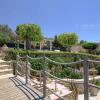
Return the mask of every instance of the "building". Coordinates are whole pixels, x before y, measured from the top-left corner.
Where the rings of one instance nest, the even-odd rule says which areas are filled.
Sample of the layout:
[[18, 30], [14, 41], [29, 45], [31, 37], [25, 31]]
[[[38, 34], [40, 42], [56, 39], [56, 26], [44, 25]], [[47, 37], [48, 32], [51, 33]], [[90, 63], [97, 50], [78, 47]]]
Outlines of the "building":
[[53, 43], [54, 39], [52, 38], [45, 38], [40, 42], [32, 42], [32, 49], [41, 50], [48, 50], [52, 51], [53, 45]]

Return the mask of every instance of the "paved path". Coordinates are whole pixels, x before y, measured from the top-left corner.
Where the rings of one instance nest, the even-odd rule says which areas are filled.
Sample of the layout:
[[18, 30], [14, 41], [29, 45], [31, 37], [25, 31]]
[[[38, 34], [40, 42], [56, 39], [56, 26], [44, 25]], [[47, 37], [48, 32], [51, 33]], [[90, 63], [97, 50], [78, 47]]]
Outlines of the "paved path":
[[37, 94], [40, 92], [36, 91], [38, 90], [32, 89], [27, 85], [22, 84], [21, 81], [16, 78], [1, 78], [0, 81], [0, 100], [44, 100], [40, 97], [43, 97]]
[[[89, 96], [89, 100], [100, 100], [100, 89], [97, 96]], [[84, 100], [84, 95], [83, 94], [78, 96], [78, 100]]]
[[0, 55], [0, 100], [43, 100], [42, 95], [42, 93], [41, 93], [35, 89], [31, 86], [27, 84], [27, 85], [24, 84], [26, 83], [22, 81], [24, 80], [17, 78], [19, 77], [15, 78], [12, 74], [12, 67], [10, 63], [12, 63], [7, 61], [2, 60], [2, 58]]

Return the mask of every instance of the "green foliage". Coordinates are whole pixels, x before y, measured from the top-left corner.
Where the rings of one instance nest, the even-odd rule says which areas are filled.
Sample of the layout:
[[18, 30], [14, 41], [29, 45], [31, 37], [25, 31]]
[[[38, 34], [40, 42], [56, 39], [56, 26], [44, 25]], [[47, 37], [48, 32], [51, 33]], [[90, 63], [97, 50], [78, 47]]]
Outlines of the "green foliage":
[[84, 45], [82, 44], [87, 43], [87, 41], [81, 40], [80, 43], [80, 45]]
[[[49, 72], [57, 77], [62, 78], [66, 78], [77, 79], [81, 79], [82, 77], [82, 75], [81, 74], [77, 72], [73, 72], [72, 69], [65, 68], [63, 69], [59, 68], [62, 66], [58, 66], [60, 67], [56, 69], [58, 70], [53, 71]], [[55, 67], [54, 65], [53, 67]], [[70, 67], [69, 66], [69, 68], [70, 68]]]
[[9, 49], [6, 51], [6, 55], [4, 59], [7, 60], [16, 60], [16, 56], [18, 52], [19, 54], [19, 55], [24, 56], [26, 55], [26, 51], [21, 49], [18, 50], [18, 51], [14, 48], [15, 49]]
[[61, 56], [63, 57], [49, 57], [50, 59], [55, 61], [64, 63], [65, 62], [69, 62], [73, 61], [74, 58], [72, 57], [68, 58], [70, 57], [65, 57]]
[[[100, 59], [100, 56], [97, 56], [88, 54], [72, 53], [62, 52], [43, 52], [41, 51], [42, 52], [34, 51], [28, 51], [29, 56], [34, 57], [43, 57], [44, 55], [44, 53], [45, 53], [45, 56], [51, 59], [52, 60], [59, 62], [65, 63], [66, 62], [79, 61], [80, 59], [84, 59], [84, 57], [87, 57], [93, 59]], [[64, 66], [55, 64], [50, 62], [46, 62], [46, 69], [52, 74], [60, 78], [71, 78], [78, 79], [82, 78], [82, 75], [80, 73], [76, 72], [75, 73], [72, 69], [76, 67], [78, 70], [78, 66], [79, 67], [81, 66], [77, 64], [69, 65], [65, 66], [64, 64]], [[33, 69], [38, 70], [42, 69], [43, 65], [43, 61], [41, 60], [29, 60]], [[12, 59], [12, 60], [16, 59], [16, 55], [17, 51], [14, 49], [8, 49], [7, 53], [5, 54], [7, 54], [5, 58], [8, 60], [9, 58], [9, 60]], [[27, 54], [26, 51], [25, 51], [21, 49], [18, 51], [20, 56], [25, 56]]]
[[84, 46], [82, 47], [89, 50], [93, 50], [97, 48], [97, 44], [96, 43], [92, 43], [88, 42], [89, 43], [85, 43], [81, 46]]
[[100, 76], [100, 65], [99, 63], [96, 67], [97, 71], [98, 69], [98, 73]]
[[[76, 53], [62, 52], [57, 52], [51, 51], [53, 52], [47, 51], [34, 51], [28, 50], [28, 55], [32, 57], [43, 57], [45, 53], [45, 56], [50, 58], [54, 60], [55, 58], [59, 59], [59, 57], [66, 57], [66, 60], [69, 56], [71, 59], [75, 59], [72, 61], [80, 60], [78, 59], [83, 59], [87, 57], [87, 58], [100, 60], [100, 56], [90, 54], [84, 53]], [[6, 57], [4, 58], [8, 59], [9, 57], [9, 60], [15, 60], [16, 59], [16, 55], [18, 51], [19, 53], [19, 55], [23, 56], [27, 54], [25, 50], [21, 49], [17, 51], [15, 50], [17, 49], [8, 49], [6, 53]]]
[[0, 33], [0, 43], [4, 43], [4, 44], [10, 41], [10, 37], [9, 37], [2, 33]]
[[[6, 42], [14, 42], [15, 41], [15, 36], [14, 33], [12, 30], [8, 25], [2, 25], [0, 24], [0, 36], [1, 36], [1, 34], [4, 34], [2, 35], [3, 38], [5, 36], [5, 38], [6, 38], [5, 40], [3, 39], [3, 40], [0, 40], [1, 41], [5, 42], [5, 40], [6, 40]], [[8, 39], [9, 41], [7, 41]], [[0, 39], [1, 39], [1, 38]], [[7, 40], [6, 39], [7, 39]]]
[[18, 35], [24, 40], [28, 39], [34, 41], [39, 41], [43, 38], [40, 27], [38, 25], [32, 24], [20, 24], [22, 25], [18, 25], [16, 29], [16, 34]]
[[70, 78], [75, 79], [81, 79], [82, 77], [82, 75], [80, 73], [76, 72], [71, 72]]
[[43, 63], [42, 65], [43, 61], [41, 60], [34, 60], [30, 59], [29, 61], [31, 65], [32, 68], [36, 70], [42, 70], [42, 67]]
[[97, 85], [95, 86], [100, 86], [100, 80], [93, 79], [91, 83]]
[[69, 38], [70, 38], [69, 46], [70, 45], [76, 45], [78, 42], [78, 37], [77, 33], [71, 33]]
[[62, 46], [67, 47], [71, 47], [69, 46], [74, 45], [78, 43], [78, 37], [76, 33], [70, 33], [72, 34], [66, 33], [62, 33], [64, 34], [60, 34], [58, 37], [58, 41]]
[[42, 40], [43, 38], [43, 34], [42, 36], [41, 30], [39, 26], [34, 24], [20, 24], [22, 25], [18, 25], [16, 29], [16, 33], [19, 37], [20, 38], [25, 41], [26, 41], [26, 49], [30, 49], [31, 47], [31, 41], [35, 41], [34, 42], [38, 41], [38, 42]]
[[55, 50], [56, 49], [57, 50], [66, 51], [66, 47], [63, 46], [63, 44], [62, 46], [58, 40], [58, 36], [55, 36], [53, 44], [53, 49]]
[[[67, 78], [78, 79], [82, 78], [82, 75], [80, 73], [74, 72], [70, 69], [67, 68], [62, 68], [62, 66], [56, 65], [52, 63], [47, 63], [49, 64], [45, 64], [47, 65], [45, 66], [47, 71], [48, 71], [53, 75], [60, 78]], [[33, 69], [37, 70], [41, 70], [43, 66], [43, 61], [39, 60], [30, 60], [31, 66]], [[35, 74], [33, 73], [30, 74], [35, 75], [36, 73]], [[68, 67], [70, 68], [70, 66]], [[69, 57], [69, 59], [70, 59], [70, 58]], [[55, 58], [55, 60], [56, 60], [56, 59]]]

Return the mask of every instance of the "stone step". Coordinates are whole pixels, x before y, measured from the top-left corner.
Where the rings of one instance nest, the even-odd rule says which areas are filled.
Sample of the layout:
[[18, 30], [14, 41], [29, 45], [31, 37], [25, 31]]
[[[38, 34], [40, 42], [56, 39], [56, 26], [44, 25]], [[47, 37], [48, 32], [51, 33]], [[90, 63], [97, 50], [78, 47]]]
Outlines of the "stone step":
[[7, 65], [11, 64], [11, 61], [5, 61], [0, 59], [0, 65], [4, 65], [7, 64]]
[[2, 60], [3, 57], [0, 56], [0, 60]]
[[0, 59], [3, 59], [4, 57], [1, 53], [0, 55]]
[[0, 57], [3, 56], [0, 52]]
[[11, 69], [1, 69], [0, 71], [0, 75], [3, 75], [10, 74], [14, 71]]
[[14, 77], [14, 75], [12, 74], [8, 74], [4, 75], [1, 75], [0, 78], [1, 79], [12, 77]]
[[5, 64], [7, 65], [0, 65], [0, 69], [10, 69], [11, 67], [12, 66]]
[[5, 62], [7, 61], [1, 60], [0, 61], [1, 62]]

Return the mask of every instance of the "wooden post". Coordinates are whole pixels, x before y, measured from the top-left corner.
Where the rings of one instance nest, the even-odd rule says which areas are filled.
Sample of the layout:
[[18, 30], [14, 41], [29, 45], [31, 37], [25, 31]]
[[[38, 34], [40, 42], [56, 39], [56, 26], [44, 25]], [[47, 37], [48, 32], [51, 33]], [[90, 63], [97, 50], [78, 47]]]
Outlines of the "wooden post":
[[30, 71], [31, 65], [29, 61], [28, 62], [28, 67], [27, 65], [28, 69], [27, 67], [28, 72], [28, 76], [27, 76], [30, 81]]
[[57, 79], [55, 77], [55, 92], [57, 92]]
[[41, 86], [42, 80], [41, 77], [42, 79], [41, 73], [40, 71], [40, 88]]
[[45, 54], [44, 56], [44, 60], [43, 64], [44, 62], [43, 67], [43, 73], [42, 71], [43, 77], [43, 95], [44, 99], [46, 96], [46, 80], [45, 67]]
[[26, 64], [25, 75], [26, 75], [25, 80], [25, 84], [29, 83], [28, 82], [28, 55], [26, 55]]
[[88, 95], [89, 89], [88, 83], [89, 79], [88, 81], [88, 74], [89, 76], [88, 72], [89, 66], [88, 65], [87, 58], [85, 58], [84, 61], [84, 100], [89, 100], [89, 93]]
[[16, 56], [16, 64], [15, 73], [15, 77], [17, 77], [18, 73], [17, 75], [18, 67], [19, 55], [19, 51], [18, 53], [19, 47], [19, 41], [17, 39], [17, 44], [16, 51], [17, 49], [16, 53], [17, 51]]
[[19, 62], [18, 53], [16, 56], [16, 62], [15, 73], [15, 77], [17, 77], [18, 73], [17, 75], [18, 67], [18, 60]]

